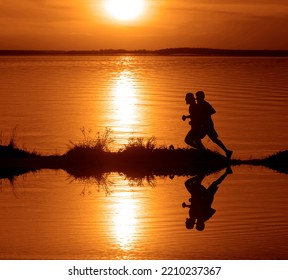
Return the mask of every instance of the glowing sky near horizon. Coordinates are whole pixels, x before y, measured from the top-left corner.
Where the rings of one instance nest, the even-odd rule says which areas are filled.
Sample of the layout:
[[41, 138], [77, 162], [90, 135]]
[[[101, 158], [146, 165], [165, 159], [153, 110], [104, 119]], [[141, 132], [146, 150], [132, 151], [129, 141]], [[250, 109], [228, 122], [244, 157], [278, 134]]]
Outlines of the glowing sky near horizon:
[[288, 0], [282, 0], [269, 1], [265, 0], [237, 0], [233, 1], [223, 0], [195, 0], [191, 1], [181, 0], [143, 0], [145, 7], [141, 16], [128, 21], [118, 21], [106, 12], [104, 8], [106, 0], [64, 0], [60, 2], [56, 0], [0, 0], [0, 49], [82, 49], [86, 50], [112, 48], [139, 49], [155, 49], [171, 47], [199, 47], [245, 49], [288, 49]]

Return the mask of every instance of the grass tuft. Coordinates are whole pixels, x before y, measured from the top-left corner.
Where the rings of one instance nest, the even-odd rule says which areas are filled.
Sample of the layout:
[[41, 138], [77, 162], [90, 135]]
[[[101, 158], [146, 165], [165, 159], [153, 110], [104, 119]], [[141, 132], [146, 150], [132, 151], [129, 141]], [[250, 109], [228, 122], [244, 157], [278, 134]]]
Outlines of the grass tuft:
[[96, 134], [93, 134], [92, 130], [88, 130], [83, 127], [79, 130], [81, 130], [83, 137], [83, 139], [77, 143], [70, 141], [71, 147], [69, 147], [69, 151], [76, 150], [91, 150], [101, 152], [110, 152], [110, 146], [115, 141], [111, 138], [112, 130], [108, 128], [105, 129], [104, 133], [97, 132]]
[[151, 151], [155, 149], [157, 141], [156, 142], [156, 137], [152, 136], [152, 137], [146, 139], [143, 137], [131, 137], [128, 139], [128, 143], [124, 145], [124, 147], [123, 151], [128, 151], [132, 152], [143, 151], [147, 150]]

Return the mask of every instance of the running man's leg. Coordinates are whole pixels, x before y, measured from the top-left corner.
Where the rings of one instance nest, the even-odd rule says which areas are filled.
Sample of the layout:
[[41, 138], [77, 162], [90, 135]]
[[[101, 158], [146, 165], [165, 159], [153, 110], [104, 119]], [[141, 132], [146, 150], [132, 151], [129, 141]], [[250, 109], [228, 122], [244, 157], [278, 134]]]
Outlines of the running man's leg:
[[194, 148], [198, 149], [198, 147], [197, 143], [196, 143], [194, 138], [194, 134], [192, 130], [193, 129], [191, 129], [186, 136], [184, 141], [185, 141], [186, 144]]
[[232, 155], [233, 152], [230, 150], [228, 150], [221, 140], [218, 138], [218, 134], [214, 128], [215, 127], [211, 128], [208, 134], [209, 138], [225, 152], [227, 158], [230, 159]]

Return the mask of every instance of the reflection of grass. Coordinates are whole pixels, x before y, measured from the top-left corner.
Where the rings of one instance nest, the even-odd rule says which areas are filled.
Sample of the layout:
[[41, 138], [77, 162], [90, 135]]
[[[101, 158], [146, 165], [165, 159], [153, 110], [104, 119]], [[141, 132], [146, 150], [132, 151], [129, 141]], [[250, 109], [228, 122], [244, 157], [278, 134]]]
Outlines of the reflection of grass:
[[95, 174], [92, 176], [74, 177], [73, 181], [77, 181], [84, 185], [84, 186], [80, 194], [82, 196], [91, 195], [94, 191], [98, 192], [103, 191], [107, 195], [111, 194], [111, 187], [113, 183], [109, 178], [108, 173], [104, 173], [100, 174]]

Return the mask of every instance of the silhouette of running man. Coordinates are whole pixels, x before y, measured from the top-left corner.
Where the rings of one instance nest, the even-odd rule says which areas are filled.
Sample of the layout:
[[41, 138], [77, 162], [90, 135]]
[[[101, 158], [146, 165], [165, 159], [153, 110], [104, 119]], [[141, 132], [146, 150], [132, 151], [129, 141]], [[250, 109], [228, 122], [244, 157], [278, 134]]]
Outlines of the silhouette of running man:
[[232, 155], [233, 152], [230, 150], [228, 150], [221, 140], [218, 138], [219, 136], [214, 127], [214, 124], [212, 119], [212, 115], [216, 113], [216, 111], [205, 99], [205, 95], [203, 91], [199, 91], [197, 92], [196, 93], [197, 105], [199, 117], [199, 121], [203, 126], [209, 138], [222, 149], [225, 153], [227, 158], [230, 159]]
[[215, 214], [216, 210], [212, 208], [212, 204], [214, 199], [214, 196], [218, 189], [218, 185], [221, 184], [228, 174], [232, 174], [232, 170], [229, 166], [225, 171], [223, 175], [222, 175], [216, 180], [206, 189], [202, 184], [203, 179], [205, 178], [205, 174], [197, 175], [192, 178], [188, 179], [185, 183], [186, 188], [191, 195], [191, 198], [189, 199], [190, 205], [187, 205], [184, 201], [182, 204], [182, 208], [189, 208], [189, 218], [187, 218], [185, 224], [187, 229], [193, 229], [196, 223], [196, 230], [201, 231], [205, 230], [205, 222], [211, 218]]
[[191, 127], [190, 131], [188, 133], [185, 138], [185, 143], [192, 147], [193, 147], [202, 151], [205, 151], [205, 148], [201, 140], [205, 135], [205, 131], [200, 123], [198, 106], [196, 103], [195, 97], [194, 97], [193, 93], [189, 92], [190, 93], [187, 93], [185, 98], [186, 104], [189, 104], [189, 115], [183, 115], [181, 120], [185, 121], [188, 117], [190, 119], [189, 123]]

